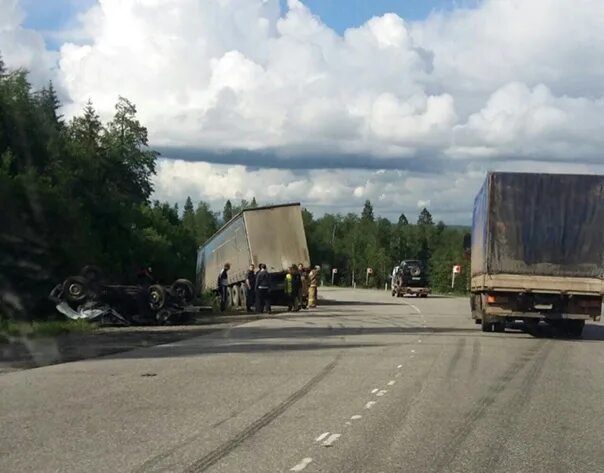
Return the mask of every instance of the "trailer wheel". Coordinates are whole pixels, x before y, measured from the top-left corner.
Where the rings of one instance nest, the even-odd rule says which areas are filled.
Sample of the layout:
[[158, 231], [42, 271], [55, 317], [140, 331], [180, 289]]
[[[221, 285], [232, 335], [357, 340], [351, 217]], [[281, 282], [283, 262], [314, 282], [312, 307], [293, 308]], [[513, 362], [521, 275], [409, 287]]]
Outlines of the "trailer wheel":
[[174, 295], [180, 299], [186, 304], [188, 304], [192, 302], [194, 298], [194, 286], [189, 280], [185, 279], [178, 279], [172, 284], [171, 289]]
[[239, 287], [236, 285], [229, 288], [231, 295], [232, 306], [234, 307], [238, 307], [240, 302], [239, 295]]
[[63, 284], [63, 293], [68, 302], [76, 303], [81, 302], [87, 299], [88, 295], [88, 281], [84, 277], [80, 276], [73, 276], [66, 279]]
[[493, 330], [493, 324], [489, 322], [488, 323], [484, 317], [481, 321], [481, 326], [482, 332], [492, 332]]
[[241, 283], [238, 288], [239, 292], [239, 297], [240, 303], [242, 307], [247, 307], [247, 296], [245, 283]]
[[165, 307], [167, 298], [166, 291], [164, 287], [160, 285], [152, 285], [147, 289], [148, 302], [151, 309], [155, 311], [159, 311]]

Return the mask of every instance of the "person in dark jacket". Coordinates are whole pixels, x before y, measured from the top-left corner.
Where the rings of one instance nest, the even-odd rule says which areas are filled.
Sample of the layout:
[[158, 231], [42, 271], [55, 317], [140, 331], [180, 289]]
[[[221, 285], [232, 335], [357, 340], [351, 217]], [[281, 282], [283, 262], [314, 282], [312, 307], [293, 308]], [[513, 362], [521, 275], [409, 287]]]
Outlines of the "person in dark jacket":
[[265, 264], [259, 264], [260, 271], [256, 275], [255, 287], [256, 293], [256, 306], [258, 312], [262, 312], [266, 309], [269, 314], [271, 313], [270, 297], [271, 281], [270, 275], [268, 272]]
[[249, 269], [246, 275], [245, 283], [246, 295], [246, 306], [247, 312], [252, 312], [252, 309], [255, 305], [255, 279], [256, 281], [255, 265], [250, 263]]
[[217, 284], [218, 289], [220, 297], [220, 309], [223, 313], [226, 309], [228, 299], [227, 295], [228, 291], [228, 271], [230, 268], [230, 263], [225, 263], [225, 264], [218, 277]]

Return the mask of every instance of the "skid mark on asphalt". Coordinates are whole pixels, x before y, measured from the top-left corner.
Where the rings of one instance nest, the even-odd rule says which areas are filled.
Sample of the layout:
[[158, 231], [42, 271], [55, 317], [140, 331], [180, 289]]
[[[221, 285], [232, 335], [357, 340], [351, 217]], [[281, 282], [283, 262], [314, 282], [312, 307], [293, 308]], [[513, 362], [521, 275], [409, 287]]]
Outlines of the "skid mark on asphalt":
[[[506, 415], [499, 427], [505, 432], [509, 432], [514, 426], [518, 417], [528, 406], [531, 393], [534, 387], [538, 384], [538, 380], [544, 368], [546, 359], [551, 351], [553, 344], [547, 343], [544, 349], [538, 355], [525, 374], [519, 387], [516, 392], [507, 403], [506, 411]], [[508, 442], [504, 442], [500, 447], [489, 451], [492, 455], [487, 462], [485, 471], [493, 471], [500, 461], [502, 455], [505, 450], [504, 446]], [[510, 435], [506, 435], [502, 438], [509, 439]]]
[[[246, 428], [233, 437], [185, 468], [184, 473], [195, 473], [204, 471], [226, 456], [250, 437], [281, 415], [291, 406], [307, 394], [319, 383], [333, 371], [339, 359], [339, 354], [334, 360], [327, 365], [305, 384], [281, 403], [251, 424]], [[157, 468], [158, 471], [165, 471], [161, 463], [175, 453], [184, 446], [192, 443], [206, 433], [200, 432], [169, 450], [152, 458], [144, 463], [138, 468], [133, 471], [138, 472], [152, 472]]]
[[498, 395], [502, 393], [510, 382], [537, 354], [543, 347], [545, 343], [539, 343], [526, 351], [510, 365], [506, 371], [488, 388], [487, 393], [477, 400], [474, 408], [467, 412], [458, 428], [454, 430], [453, 436], [440, 450], [434, 458], [433, 465], [430, 471], [439, 472], [444, 470], [456, 457], [462, 444], [474, 429], [476, 424], [485, 414], [487, 410], [497, 399]]
[[469, 373], [470, 377], [473, 377], [477, 369], [479, 364], [481, 347], [480, 344], [480, 339], [476, 337], [473, 344], [472, 355], [470, 367], [470, 371]]
[[454, 353], [450, 360], [448, 367], [446, 372], [448, 377], [450, 377], [457, 366], [464, 350], [466, 342], [465, 338], [458, 339], [456, 348]]

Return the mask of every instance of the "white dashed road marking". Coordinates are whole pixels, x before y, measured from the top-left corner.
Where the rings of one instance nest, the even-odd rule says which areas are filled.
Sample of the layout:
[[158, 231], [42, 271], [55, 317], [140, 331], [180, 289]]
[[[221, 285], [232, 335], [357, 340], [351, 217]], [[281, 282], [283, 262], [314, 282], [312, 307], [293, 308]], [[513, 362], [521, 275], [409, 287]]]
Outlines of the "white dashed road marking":
[[367, 409], [371, 409], [370, 408], [377, 403], [374, 401], [370, 401], [366, 403], [365, 408]]
[[394, 385], [396, 382], [397, 381], [392, 380], [388, 382], [387, 385], [390, 386]]
[[416, 351], [415, 350], [411, 350], [411, 353], [416, 353]]
[[318, 436], [315, 440], [317, 442], [319, 442], [326, 438], [329, 434], [329, 432], [324, 432], [324, 433]]
[[402, 364], [400, 364], [396, 367], [399, 369], [402, 368]]
[[372, 390], [371, 393], [374, 394], [377, 392], [378, 392], [378, 388], [376, 388]]
[[386, 390], [380, 390], [376, 395], [376, 396], [381, 397], [385, 395], [388, 391]]
[[360, 415], [354, 415], [349, 419], [353, 420], [357, 420], [362, 418], [362, 416]]
[[335, 434], [331, 434], [328, 439], [324, 441], [322, 445], [326, 447], [330, 447], [341, 435], [342, 434], [337, 434], [333, 433]]
[[305, 458], [299, 463], [290, 469], [290, 471], [298, 472], [303, 470], [312, 462], [312, 458], [308, 457], [306, 458]]

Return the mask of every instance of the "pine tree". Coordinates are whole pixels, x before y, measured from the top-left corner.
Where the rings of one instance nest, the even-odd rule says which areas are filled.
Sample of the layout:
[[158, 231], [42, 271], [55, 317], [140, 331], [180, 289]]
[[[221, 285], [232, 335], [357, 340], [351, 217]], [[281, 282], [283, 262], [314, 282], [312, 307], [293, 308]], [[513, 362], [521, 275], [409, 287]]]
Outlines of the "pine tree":
[[362, 222], [373, 222], [374, 220], [373, 206], [369, 200], [366, 200], [364, 206], [361, 217]]
[[424, 207], [420, 213], [418, 219], [417, 224], [420, 225], [432, 225], [434, 224], [432, 216], [428, 210]]
[[233, 215], [233, 208], [232, 204], [230, 200], [227, 200], [224, 207], [222, 216], [223, 218], [223, 222], [226, 223], [232, 219]]
[[250, 204], [250, 208], [257, 208], [258, 206], [255, 196], [252, 199], [251, 203]]
[[184, 207], [182, 221], [183, 227], [188, 230], [194, 237], [196, 232], [195, 223], [195, 212], [193, 204], [189, 195], [187, 198]]
[[408, 220], [404, 213], [401, 213], [398, 220], [398, 226], [402, 226], [407, 225], [409, 224]]

